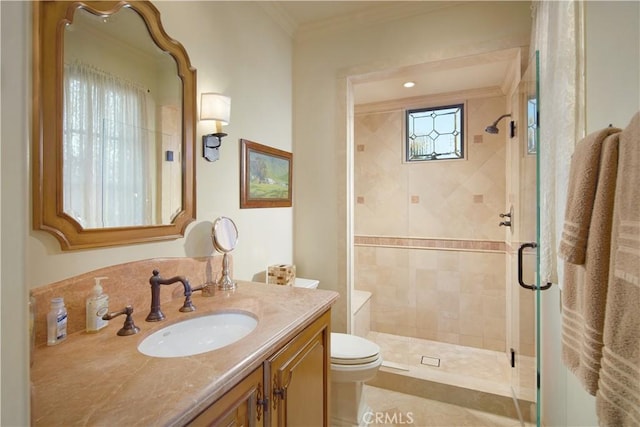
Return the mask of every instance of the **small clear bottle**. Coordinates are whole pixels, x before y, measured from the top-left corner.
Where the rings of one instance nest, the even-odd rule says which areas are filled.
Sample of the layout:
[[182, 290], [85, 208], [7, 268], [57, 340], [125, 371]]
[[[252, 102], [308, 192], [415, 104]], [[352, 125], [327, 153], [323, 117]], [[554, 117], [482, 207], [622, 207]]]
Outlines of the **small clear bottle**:
[[51, 298], [51, 307], [47, 317], [47, 345], [51, 346], [59, 344], [59, 343], [67, 338], [67, 311], [62, 297]]

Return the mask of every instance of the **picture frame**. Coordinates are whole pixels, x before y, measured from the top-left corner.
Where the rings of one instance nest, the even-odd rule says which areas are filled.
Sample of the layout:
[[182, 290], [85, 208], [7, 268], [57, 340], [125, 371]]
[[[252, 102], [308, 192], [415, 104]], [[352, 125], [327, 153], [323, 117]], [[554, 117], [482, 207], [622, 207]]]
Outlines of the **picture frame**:
[[292, 207], [292, 176], [293, 162], [292, 153], [281, 150], [241, 138], [240, 173], [240, 208], [261, 208]]

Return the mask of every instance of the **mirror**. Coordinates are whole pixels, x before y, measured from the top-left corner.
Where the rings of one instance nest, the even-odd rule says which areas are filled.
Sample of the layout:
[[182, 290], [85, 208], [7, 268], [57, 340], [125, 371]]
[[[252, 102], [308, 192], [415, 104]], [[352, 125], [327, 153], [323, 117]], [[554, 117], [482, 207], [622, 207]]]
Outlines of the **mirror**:
[[[75, 10], [73, 22], [67, 25], [64, 32], [63, 131], [63, 211], [85, 228], [100, 228], [170, 224], [182, 207], [181, 170], [178, 160], [181, 156], [181, 107], [182, 93], [175, 60], [154, 43], [140, 15], [126, 7], [108, 17], [95, 15], [83, 9]], [[170, 151], [173, 161], [168, 161], [162, 154]], [[114, 99], [118, 99], [119, 106], [113, 106]], [[82, 185], [89, 181], [93, 185]]]
[[236, 225], [230, 218], [224, 217], [219, 217], [214, 222], [212, 230], [212, 237], [214, 248], [219, 252], [223, 253], [223, 268], [222, 275], [218, 283], [218, 288], [224, 290], [230, 290], [235, 289], [236, 285], [231, 278], [229, 272], [229, 268], [228, 253], [234, 250], [238, 241], [238, 231]]
[[182, 237], [187, 225], [195, 219], [194, 135], [195, 123], [195, 72], [183, 47], [164, 33], [157, 9], [149, 2], [98, 1], [68, 2], [34, 2], [34, 71], [33, 216], [34, 228], [50, 232], [59, 240], [63, 249], [99, 247]]
[[214, 247], [220, 252], [225, 253], [230, 252], [235, 249], [238, 239], [238, 232], [235, 223], [230, 218], [224, 217], [218, 217], [214, 223], [212, 236], [213, 238]]

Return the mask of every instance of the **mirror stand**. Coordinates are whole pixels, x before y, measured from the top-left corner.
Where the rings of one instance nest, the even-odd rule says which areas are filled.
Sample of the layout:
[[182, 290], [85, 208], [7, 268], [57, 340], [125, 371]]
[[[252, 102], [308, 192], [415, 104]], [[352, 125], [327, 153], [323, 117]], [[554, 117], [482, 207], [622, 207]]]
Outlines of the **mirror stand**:
[[223, 262], [223, 268], [222, 275], [217, 283], [219, 290], [228, 291], [235, 290], [236, 284], [230, 276], [229, 271], [229, 266], [228, 253], [224, 251]]
[[223, 259], [223, 268], [222, 275], [217, 283], [219, 290], [228, 291], [235, 290], [236, 284], [230, 276], [228, 253], [235, 249], [238, 239], [238, 231], [236, 225], [230, 218], [224, 217], [219, 217], [214, 221], [212, 233], [212, 237], [214, 248], [218, 251], [224, 254]]

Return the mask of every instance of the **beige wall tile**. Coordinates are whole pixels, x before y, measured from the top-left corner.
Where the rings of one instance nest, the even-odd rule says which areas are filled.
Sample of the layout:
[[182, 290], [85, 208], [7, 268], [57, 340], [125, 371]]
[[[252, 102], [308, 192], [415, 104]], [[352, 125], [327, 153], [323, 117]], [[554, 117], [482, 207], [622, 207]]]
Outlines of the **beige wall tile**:
[[436, 336], [436, 339], [443, 342], [448, 343], [455, 344], [459, 344], [459, 340], [460, 336], [456, 333], [438, 332]]
[[492, 296], [488, 295], [484, 295], [481, 297], [483, 308], [483, 317], [492, 317], [505, 318], [506, 308], [506, 301], [504, 296], [500, 297]]
[[506, 345], [504, 340], [500, 340], [488, 339], [485, 338], [483, 342], [483, 348], [490, 350], [499, 351], [506, 351]]
[[[481, 336], [473, 335], [466, 335], [462, 333], [459, 336], [459, 344], [462, 345], [472, 347], [480, 348], [484, 348], [483, 344], [483, 340]], [[461, 327], [461, 332], [462, 332], [462, 328]]]
[[429, 292], [434, 292], [438, 290], [438, 271], [433, 269], [425, 270], [427, 269], [416, 269], [415, 280], [416, 292], [419, 297], [422, 293]]
[[478, 346], [482, 348], [483, 332], [483, 328], [482, 317], [471, 313], [465, 312], [461, 312], [459, 320], [459, 333], [468, 337], [475, 337], [480, 344], [481, 345]]
[[[365, 236], [389, 236], [385, 243], [404, 247], [356, 247], [355, 288], [371, 291], [371, 328], [377, 331], [446, 341], [481, 347], [490, 341], [493, 347], [505, 339], [505, 253], [477, 252], [477, 246], [499, 248], [495, 242], [504, 241], [504, 229], [498, 226], [498, 214], [506, 210], [505, 149], [504, 136], [484, 135], [484, 127], [504, 112], [505, 97], [467, 100], [467, 139], [472, 142], [474, 134], [483, 142], [466, 146], [466, 159], [461, 161], [403, 163], [403, 129], [402, 110], [357, 114], [354, 119], [356, 151], [355, 156], [355, 194], [363, 199], [355, 207], [355, 234]], [[406, 246], [427, 244], [431, 249], [411, 249]], [[410, 241], [409, 237], [435, 240]]]
[[411, 267], [415, 269], [429, 269], [433, 270], [437, 269], [437, 251], [429, 250], [415, 250], [410, 252]]
[[438, 308], [439, 312], [456, 313], [456, 319], [459, 312], [459, 308], [460, 304], [459, 293], [454, 291], [437, 291], [437, 298]]
[[456, 251], [438, 251], [437, 258], [437, 267], [439, 271], [460, 271], [460, 253]]
[[439, 290], [454, 292], [454, 290], [457, 294], [460, 290], [461, 282], [461, 277], [462, 273], [459, 271], [437, 271], [437, 285]]
[[474, 293], [460, 293], [460, 310], [461, 316], [464, 315], [472, 316], [475, 320], [476, 323], [481, 324], [480, 321], [483, 315], [483, 302], [481, 298], [478, 298], [478, 295]]
[[456, 313], [454, 318], [452, 313], [440, 311], [438, 319], [438, 333], [452, 333], [458, 335], [460, 331], [459, 324], [459, 320]]
[[483, 319], [483, 337], [486, 339], [500, 340], [504, 341], [505, 337], [504, 318], [498, 317], [489, 317], [485, 316]]

